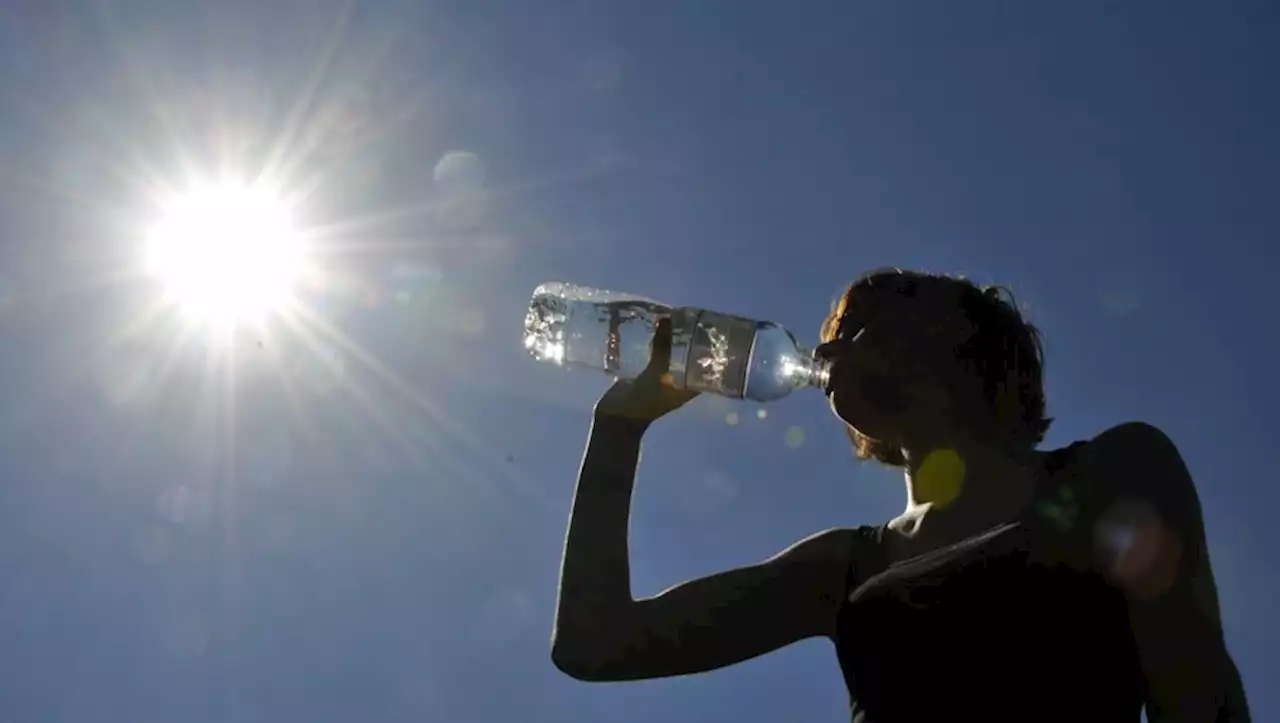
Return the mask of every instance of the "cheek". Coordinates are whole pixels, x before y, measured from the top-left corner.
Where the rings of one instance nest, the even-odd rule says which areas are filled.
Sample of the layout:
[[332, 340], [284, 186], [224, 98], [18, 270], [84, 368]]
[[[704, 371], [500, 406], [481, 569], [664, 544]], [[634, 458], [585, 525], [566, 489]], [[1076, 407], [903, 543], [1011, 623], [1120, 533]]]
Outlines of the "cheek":
[[831, 397], [833, 408], [840, 412], [888, 414], [894, 413], [904, 408], [907, 402], [907, 388], [902, 377], [888, 369], [862, 369], [848, 369], [850, 373], [842, 375], [833, 386]]
[[855, 381], [851, 380], [834, 388], [829, 398], [830, 407], [837, 417], [860, 431], [874, 437], [888, 426], [894, 426], [895, 421], [906, 406], [904, 388], [892, 378], [879, 376], [864, 376]]
[[903, 410], [906, 406], [906, 388], [900, 379], [886, 374], [866, 375], [860, 381], [860, 395], [868, 407], [882, 414], [891, 414]]

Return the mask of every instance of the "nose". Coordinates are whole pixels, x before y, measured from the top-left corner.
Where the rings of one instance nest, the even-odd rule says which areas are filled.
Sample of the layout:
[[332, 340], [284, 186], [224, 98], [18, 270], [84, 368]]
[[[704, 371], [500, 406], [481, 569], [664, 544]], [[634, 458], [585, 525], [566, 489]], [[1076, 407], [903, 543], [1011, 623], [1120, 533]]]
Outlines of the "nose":
[[814, 353], [819, 359], [833, 361], [852, 351], [853, 345], [859, 341], [865, 331], [865, 326], [851, 336], [839, 336], [818, 346]]
[[837, 339], [818, 345], [814, 351], [814, 355], [818, 360], [833, 362], [838, 359], [841, 355], [843, 344], [841, 340]]

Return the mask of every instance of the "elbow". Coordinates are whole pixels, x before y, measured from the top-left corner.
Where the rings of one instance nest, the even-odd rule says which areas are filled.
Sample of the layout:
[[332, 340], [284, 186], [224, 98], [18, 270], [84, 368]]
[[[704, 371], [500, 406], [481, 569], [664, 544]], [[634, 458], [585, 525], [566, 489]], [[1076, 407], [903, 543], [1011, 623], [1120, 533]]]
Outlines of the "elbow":
[[616, 682], [644, 678], [639, 672], [640, 659], [637, 655], [642, 627], [637, 616], [640, 606], [633, 603], [629, 605], [611, 606], [603, 610], [594, 609], [558, 610], [553, 629], [550, 650], [552, 662], [558, 670], [576, 680], [587, 682]]
[[590, 658], [561, 644], [553, 643], [551, 650], [551, 658], [554, 665], [560, 672], [576, 680], [584, 682], [597, 682], [601, 679], [598, 674], [598, 667], [592, 664]]
[[551, 642], [551, 659], [557, 669], [570, 677], [583, 682], [612, 682], [635, 679], [634, 660], [631, 654], [633, 647], [627, 642], [628, 636], [621, 631], [632, 629], [622, 621], [623, 614], [609, 616], [610, 623], [606, 625], [567, 624], [563, 616], [557, 619]]
[[551, 646], [551, 659], [554, 665], [559, 671], [576, 680], [584, 682], [607, 682], [616, 679], [607, 674], [607, 658], [598, 647], [565, 640], [565, 636], [558, 633], [554, 636]]

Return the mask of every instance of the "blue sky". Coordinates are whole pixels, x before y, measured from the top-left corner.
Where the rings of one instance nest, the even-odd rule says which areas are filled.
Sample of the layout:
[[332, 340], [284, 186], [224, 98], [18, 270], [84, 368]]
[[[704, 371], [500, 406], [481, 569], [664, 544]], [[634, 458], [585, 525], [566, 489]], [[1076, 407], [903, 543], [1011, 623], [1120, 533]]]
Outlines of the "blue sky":
[[[571, 280], [778, 321], [809, 342], [840, 285], [864, 269], [893, 264], [1008, 283], [1046, 336], [1053, 447], [1135, 418], [1161, 425], [1180, 446], [1200, 489], [1231, 649], [1241, 667], [1256, 721], [1280, 716], [1280, 696], [1266, 684], [1280, 648], [1275, 427], [1280, 305], [1274, 302], [1280, 112], [1274, 81], [1280, 17], [1271, 3], [731, 2], [181, 2], [107, 0], [91, 3], [23, 3], [0, 19], [0, 391], [0, 710], [8, 721], [455, 721], [843, 720], [845, 690], [829, 645], [813, 641], [716, 674], [638, 684], [589, 686], [566, 679], [549, 664], [548, 643], [561, 543], [592, 401], [608, 380], [535, 364], [518, 343], [527, 294], [542, 280]], [[766, 407], [704, 398], [651, 430], [631, 524], [636, 593], [760, 558], [826, 526], [880, 522], [901, 509], [896, 475], [856, 461], [819, 395], [803, 393]], [[226, 349], [168, 316], [142, 317], [160, 292], [137, 271], [149, 189], [228, 169], [252, 177], [267, 167], [295, 197], [327, 282], [298, 290], [312, 318], [278, 322]], [[448, 151], [474, 153], [485, 178], [434, 173]]]

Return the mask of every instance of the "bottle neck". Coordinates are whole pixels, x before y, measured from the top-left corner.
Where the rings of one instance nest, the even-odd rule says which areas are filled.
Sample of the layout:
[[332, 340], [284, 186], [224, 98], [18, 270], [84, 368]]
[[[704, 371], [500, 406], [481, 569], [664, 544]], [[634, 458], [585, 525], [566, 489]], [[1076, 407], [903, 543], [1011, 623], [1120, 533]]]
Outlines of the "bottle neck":
[[829, 384], [831, 369], [831, 360], [822, 359], [810, 352], [804, 356], [805, 364], [798, 375], [797, 386], [802, 387], [811, 387], [825, 391]]

